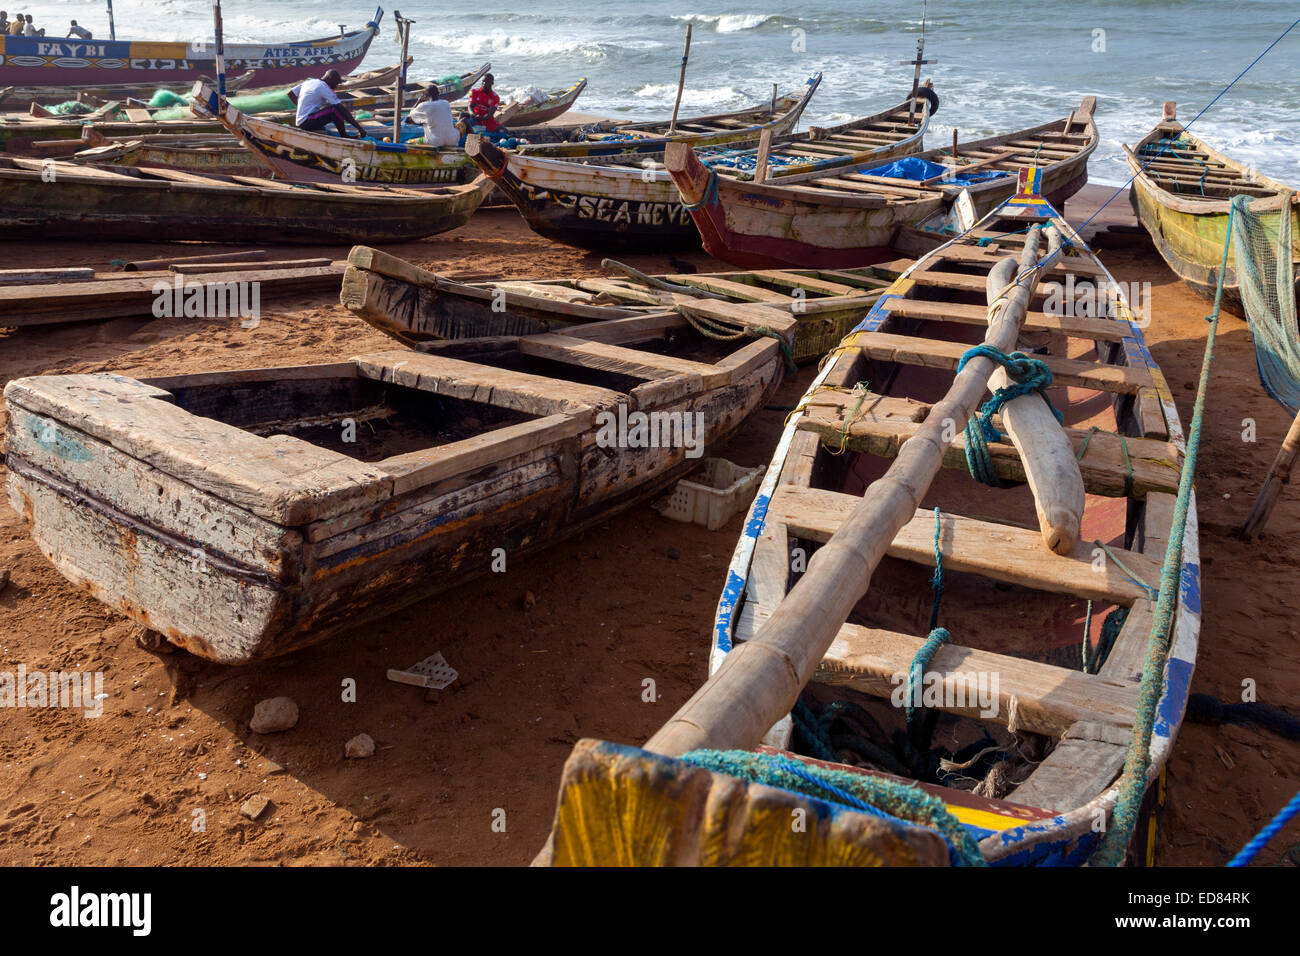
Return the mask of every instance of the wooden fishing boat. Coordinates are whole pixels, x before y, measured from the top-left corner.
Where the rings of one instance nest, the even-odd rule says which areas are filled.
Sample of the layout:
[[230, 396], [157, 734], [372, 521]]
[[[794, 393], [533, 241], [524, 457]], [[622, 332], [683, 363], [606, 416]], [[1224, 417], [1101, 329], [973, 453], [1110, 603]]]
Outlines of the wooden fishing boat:
[[[1177, 121], [1175, 103], [1165, 103], [1162, 121], [1132, 148], [1123, 146], [1133, 179], [1130, 197], [1135, 212], [1170, 269], [1201, 295], [1212, 299], [1216, 293], [1227, 234], [1229, 205], [1234, 195], [1257, 196], [1250, 208], [1267, 222], [1272, 219], [1270, 241], [1276, 245], [1278, 221], [1285, 195], [1289, 195], [1294, 261], [1300, 262], [1300, 195], [1295, 188], [1265, 176], [1205, 144]], [[1228, 267], [1224, 277], [1224, 300], [1235, 313], [1243, 315], [1236, 271], [1236, 248], [1229, 250]]]
[[[107, 138], [137, 138], [156, 135], [215, 134], [225, 132], [218, 121], [211, 118], [192, 117], [187, 119], [157, 120], [149, 110], [135, 107], [124, 109], [114, 102], [91, 114], [60, 118], [53, 118], [7, 115], [0, 116], [0, 151], [14, 155], [39, 155], [41, 148], [38, 144], [48, 144], [57, 141], [74, 141], [81, 138], [85, 129], [92, 128]], [[126, 116], [128, 119], [112, 119], [111, 116]]]
[[[119, 41], [7, 36], [0, 38], [0, 86], [92, 87], [96, 86], [190, 84], [204, 76], [217, 76], [214, 44], [204, 42]], [[384, 13], [381, 7], [363, 29], [322, 38], [276, 44], [256, 43], [228, 43], [224, 48], [227, 73], [234, 79], [247, 72], [256, 72], [258, 81], [266, 85], [286, 85], [317, 76], [331, 68], [346, 76], [360, 65], [378, 31]]]
[[648, 276], [608, 259], [604, 264], [614, 275], [572, 280], [499, 280], [476, 282], [455, 281], [368, 246], [352, 249], [340, 293], [340, 303], [367, 322], [407, 346], [442, 340], [561, 331], [583, 324], [627, 318], [675, 309], [702, 296], [733, 303], [757, 303], [780, 310], [796, 320], [791, 357], [797, 364], [819, 359], [862, 319], [883, 289], [910, 263], [900, 262], [847, 271], [741, 272]]
[[[104, 165], [177, 170], [204, 175], [235, 175], [254, 176], [265, 175], [262, 163], [236, 140], [225, 135], [205, 137], [200, 134], [193, 137], [157, 137], [164, 142], [150, 142], [148, 138], [135, 140], [127, 139], [81, 149], [67, 157], [69, 162], [85, 165]], [[188, 140], [182, 145], [167, 141], [177, 138]]]
[[[277, 177], [294, 182], [331, 183], [343, 182], [382, 183], [412, 186], [466, 182], [478, 176], [477, 168], [462, 149], [432, 147], [417, 143], [392, 143], [341, 137], [327, 133], [310, 132], [241, 112], [227, 99], [221, 107], [215, 89], [202, 83], [195, 88], [194, 99], [202, 111], [214, 117]], [[547, 104], [537, 104], [541, 113], [566, 110], [585, 87], [585, 79], [569, 89], [557, 92]], [[521, 136], [559, 141], [569, 132], [564, 126], [516, 128]], [[514, 113], [517, 120], [535, 115], [531, 110]]]
[[[467, 138], [466, 151], [484, 173], [494, 180], [535, 232], [548, 238], [585, 248], [657, 249], [699, 247], [700, 236], [669, 172], [648, 160], [641, 166], [600, 164], [543, 158], [503, 150], [481, 136]], [[898, 106], [849, 123], [781, 137], [770, 149], [765, 175], [773, 180], [818, 170], [826, 172], [867, 161], [885, 162], [920, 150], [930, 114], [931, 101], [909, 99]], [[700, 160], [721, 175], [740, 180], [753, 180], [760, 150], [708, 147], [699, 150]]]
[[659, 157], [670, 142], [689, 142], [698, 147], [742, 147], [756, 145], [765, 131], [777, 138], [793, 131], [822, 80], [822, 74], [818, 71], [809, 77], [802, 91], [774, 97], [769, 104], [737, 111], [679, 119], [675, 126], [668, 120], [629, 123], [607, 120], [581, 127], [573, 131], [562, 143], [534, 142], [521, 144], [515, 148], [525, 155], [610, 162], [637, 161]]
[[901, 235], [906, 234], [908, 254], [915, 254], [952, 236], [940, 227], [921, 231], [922, 222], [934, 222], [964, 191], [970, 198], [970, 220], [983, 216], [1014, 193], [1017, 168], [1027, 163], [1041, 163], [1045, 195], [1059, 207], [1087, 183], [1087, 162], [1099, 142], [1094, 119], [1095, 98], [1088, 95], [1069, 117], [1025, 130], [957, 145], [930, 150], [902, 162], [918, 164], [921, 180], [879, 174], [879, 164], [869, 161], [824, 175], [817, 171], [782, 177], [779, 182], [747, 183], [714, 174], [687, 146], [672, 146], [664, 161], [690, 211], [707, 253], [741, 268], [779, 268], [785, 266], [844, 268], [895, 258]]
[[245, 176], [206, 176], [174, 170], [83, 166], [65, 162], [0, 157], [0, 233], [4, 238], [127, 241], [155, 241], [160, 237], [181, 236], [190, 241], [264, 244], [293, 243], [391, 242], [435, 235], [464, 225], [494, 186], [485, 176], [464, 185], [413, 190], [379, 186], [329, 185], [293, 185]]
[[[744, 526], [716, 613], [709, 681], [641, 749], [587, 739], [578, 743], [564, 771], [550, 843], [538, 861], [564, 865], [847, 865], [920, 864], [1076, 865], [1089, 860], [1106, 826], [1135, 720], [1161, 570], [1174, 521], [1184, 441], [1173, 399], [1118, 285], [1063, 217], [1031, 189], [1035, 171], [1025, 171], [1027, 188], [901, 276], [828, 360], [789, 420]], [[1198, 640], [1200, 606], [1195, 497], [1182, 533], [1171, 651], [1162, 664], [1154, 725], [1136, 795], [1162, 772], [1184, 713]], [[994, 489], [969, 477], [962, 427], [992, 390], [1010, 381], [978, 345], [1034, 350], [1052, 376], [1036, 380], [1065, 418], [1061, 426], [1039, 391], [1017, 395], [1001, 406], [987, 456], [996, 478], [1019, 483]], [[1085, 315], [1055, 297], [1066, 275], [1085, 277], [1108, 292], [1104, 310]]]
[[139, 381], [113, 374], [50, 376], [12, 381], [7, 387], [9, 498], [41, 549], [64, 575], [111, 606], [194, 653], [225, 663], [247, 663], [325, 639], [488, 571], [499, 548], [512, 560], [579, 532], [666, 487], [765, 401], [781, 376], [780, 344], [771, 337], [724, 343], [699, 336], [681, 315], [663, 313], [552, 334], [452, 343], [373, 354], [330, 365], [223, 372]]

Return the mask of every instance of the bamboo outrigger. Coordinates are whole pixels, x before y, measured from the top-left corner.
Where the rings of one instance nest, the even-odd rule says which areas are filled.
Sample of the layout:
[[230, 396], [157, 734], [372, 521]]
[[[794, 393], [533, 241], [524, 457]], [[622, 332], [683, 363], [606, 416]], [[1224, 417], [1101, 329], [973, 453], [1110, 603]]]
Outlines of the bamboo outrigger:
[[[561, 865], [947, 864], [951, 859], [1007, 865], [1080, 864], [1092, 853], [1114, 802], [1135, 713], [1160, 569], [1169, 538], [1184, 441], [1172, 396], [1115, 281], [1063, 218], [1029, 186], [901, 276], [836, 350], [792, 414], [746, 521], [718, 607], [709, 680], [641, 749], [585, 739], [578, 743], [563, 772], [551, 840], [537, 862]], [[984, 400], [995, 366], [979, 343], [1003, 351], [1034, 346], [1054, 378], [1048, 393], [1066, 421], [1061, 428], [1037, 391], [1011, 398], [999, 418], [1014, 440], [990, 440], [990, 466], [999, 479], [1030, 480], [1031, 488], [988, 488], [968, 476], [961, 429]], [[1184, 534], [1177, 612], [1149, 749], [1151, 780], [1162, 771], [1185, 708], [1200, 626], [1199, 564], [1194, 499]], [[1047, 281], [1081, 275], [1112, 292], [1104, 315], [1079, 315]], [[1058, 517], [1079, 504], [1057, 482], [1080, 481], [1086, 493], [1080, 541], [1073, 546], [1050, 534]], [[806, 780], [824, 769], [838, 771], [838, 796]], [[1045, 455], [1062, 445], [1078, 454]]]
[[341, 304], [370, 324], [407, 346], [441, 340], [558, 331], [601, 320], [631, 318], [692, 304], [700, 295], [738, 304], [757, 303], [783, 311], [796, 321], [791, 356], [798, 363], [818, 360], [863, 317], [875, 300], [906, 265], [903, 261], [848, 271], [742, 272], [648, 276], [608, 259], [605, 264], [612, 276], [569, 280], [503, 279], [471, 283], [450, 279], [373, 248], [358, 246], [351, 251], [340, 294]]
[[[1177, 120], [1175, 103], [1165, 102], [1162, 121], [1133, 147], [1123, 147], [1133, 180], [1130, 197], [1135, 213], [1170, 269], [1201, 295], [1212, 299], [1216, 293], [1223, 250], [1227, 241], [1230, 201], [1237, 195], [1256, 197], [1250, 209], [1266, 219], [1280, 215], [1284, 194], [1290, 194], [1294, 262], [1300, 263], [1300, 191], [1263, 175], [1240, 162], [1217, 151], [1183, 128]], [[1242, 312], [1234, 250], [1230, 251], [1223, 285], [1224, 303], [1240, 316]], [[1276, 240], [1276, 223], [1269, 234]]]
[[[773, 336], [723, 343], [696, 334], [682, 315], [664, 312], [546, 334], [442, 343], [369, 355], [330, 365], [207, 373], [141, 381], [117, 375], [61, 375], [16, 380], [7, 385], [9, 500], [60, 572], [109, 605], [202, 657], [244, 664], [324, 639], [489, 570], [496, 548], [513, 555], [537, 551], [657, 492], [682, 475], [706, 447], [726, 439], [770, 394], [782, 374], [781, 344]], [[795, 323], [764, 312], [765, 330], [788, 340]], [[740, 330], [753, 324], [729, 315]]]
[[840, 268], [858, 266], [893, 258], [901, 251], [913, 256], [934, 247], [954, 234], [945, 214], [963, 191], [970, 197], [972, 219], [981, 217], [1013, 194], [1017, 169], [1027, 163], [1041, 164], [1044, 194], [1059, 207], [1087, 183], [1087, 163], [1099, 140], [1094, 120], [1095, 97], [1088, 96], [1067, 118], [1020, 131], [959, 145], [932, 149], [904, 161], [919, 163], [928, 178], [917, 181], [874, 171], [879, 165], [873, 161], [830, 172], [797, 173], [769, 183], [740, 183], [714, 173], [686, 146], [673, 145], [666, 151], [665, 162], [710, 254], [741, 268]]
[[[699, 234], [669, 172], [648, 159], [640, 166], [572, 161], [515, 151], [504, 151], [483, 137], [470, 137], [465, 151], [501, 188], [535, 232], [558, 241], [596, 249], [699, 247]], [[927, 86], [924, 95], [852, 122], [771, 138], [768, 151], [727, 147], [698, 147], [699, 158], [717, 173], [735, 180], [806, 178], [816, 170], [826, 175], [839, 168], [864, 162], [885, 162], [920, 150], [936, 96]]]

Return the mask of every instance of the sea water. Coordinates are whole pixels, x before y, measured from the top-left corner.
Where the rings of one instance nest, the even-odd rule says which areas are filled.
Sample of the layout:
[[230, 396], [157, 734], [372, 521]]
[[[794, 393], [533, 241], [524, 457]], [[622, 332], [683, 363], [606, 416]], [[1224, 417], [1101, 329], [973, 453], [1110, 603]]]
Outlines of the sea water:
[[[1300, 15], [1296, 0], [1040, 0], [1033, 4], [985, 0], [893, 0], [839, 3], [784, 0], [751, 3], [647, 0], [535, 0], [531, 2], [402, 0], [398, 8], [412, 20], [413, 77], [421, 79], [465, 72], [490, 59], [501, 93], [524, 87], [563, 88], [585, 75], [590, 84], [575, 108], [583, 113], [643, 120], [667, 116], [673, 109], [686, 24], [694, 28], [683, 106], [684, 115], [736, 109], [770, 100], [772, 84], [795, 90], [815, 70], [825, 75], [804, 123], [836, 123], [893, 105], [911, 88], [912, 66], [925, 13], [925, 77], [932, 78], [942, 104], [926, 140], [930, 147], [950, 143], [954, 126], [962, 139], [993, 135], [1061, 118], [1087, 94], [1095, 94], [1102, 141], [1089, 166], [1093, 181], [1119, 183], [1127, 178], [1121, 143], [1133, 143], [1160, 119], [1162, 102], [1175, 99], [1186, 123]], [[1300, 185], [1300, 27], [1295, 29], [1193, 127], [1207, 142], [1276, 178]], [[261, 0], [224, 0], [226, 40], [276, 43], [338, 33], [340, 22], [357, 29], [374, 14], [375, 0]], [[191, 40], [212, 36], [209, 0], [115, 0], [118, 39]], [[99, 38], [107, 36], [106, 0], [21, 3], [4, 6], [29, 14], [52, 35], [63, 35], [73, 16]], [[397, 62], [396, 34], [390, 8], [364, 67], [371, 70]]]

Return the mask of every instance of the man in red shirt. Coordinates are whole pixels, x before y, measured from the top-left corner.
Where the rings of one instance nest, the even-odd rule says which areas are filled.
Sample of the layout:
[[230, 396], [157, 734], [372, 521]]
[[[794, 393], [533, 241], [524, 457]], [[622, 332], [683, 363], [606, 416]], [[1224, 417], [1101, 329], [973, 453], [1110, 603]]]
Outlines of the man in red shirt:
[[490, 132], [495, 132], [502, 128], [494, 117], [500, 102], [500, 97], [493, 91], [494, 79], [491, 73], [485, 75], [481, 86], [471, 91], [469, 104], [471, 116], [474, 124], [483, 127]]

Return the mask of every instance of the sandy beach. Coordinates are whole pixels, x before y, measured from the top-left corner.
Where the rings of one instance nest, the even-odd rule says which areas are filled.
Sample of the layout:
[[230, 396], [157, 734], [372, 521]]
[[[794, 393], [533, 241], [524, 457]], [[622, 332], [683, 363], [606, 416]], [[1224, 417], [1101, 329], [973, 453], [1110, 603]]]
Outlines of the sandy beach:
[[[0, 864], [350, 864], [521, 865], [533, 858], [549, 832], [561, 768], [575, 741], [586, 736], [639, 745], [705, 680], [709, 625], [742, 517], [716, 532], [669, 521], [643, 505], [543, 554], [319, 646], [265, 664], [235, 668], [137, 646], [132, 625], [71, 585], [44, 559], [6, 503], [0, 508], [0, 647], [0, 659], [36, 669], [104, 670], [108, 697], [98, 720], [60, 710], [0, 710]], [[1291, 419], [1258, 384], [1250, 335], [1243, 321], [1226, 316], [1220, 332], [1198, 474], [1205, 621], [1192, 691], [1235, 702], [1253, 680], [1259, 700], [1286, 706], [1300, 695], [1300, 648], [1293, 582], [1300, 567], [1300, 496], [1286, 491], [1262, 539], [1249, 546], [1235, 537]], [[0, 332], [0, 384], [31, 374], [110, 371], [135, 376], [332, 361], [391, 346], [389, 340], [343, 309], [333, 293], [267, 302], [258, 329], [245, 330], [235, 321], [140, 318]], [[1157, 862], [1162, 865], [1221, 865], [1290, 798], [1300, 777], [1300, 745], [1255, 728], [1185, 723], [1170, 762]], [[539, 238], [507, 207], [480, 211], [466, 228], [385, 250], [455, 278], [596, 276], [601, 258]], [[1188, 421], [1210, 307], [1173, 277], [1148, 243], [1100, 253], [1120, 282], [1151, 282], [1153, 322], [1145, 334]], [[176, 244], [9, 243], [4, 246], [7, 268], [86, 266], [108, 273], [112, 261], [215, 251]], [[766, 464], [785, 415], [814, 373], [807, 367], [718, 454], [744, 465]], [[447, 691], [429, 693], [389, 683], [384, 673], [440, 651], [461, 675]], [[290, 732], [264, 737], [248, 729], [254, 703], [281, 694], [297, 700], [302, 718]], [[1080, 223], [1112, 190], [1093, 185], [1066, 212]], [[344, 743], [363, 731], [379, 744], [370, 760], [344, 760]], [[1261, 857], [1262, 864], [1300, 863], [1300, 848], [1280, 838]], [[275, 248], [274, 258], [346, 257], [347, 248]], [[664, 255], [626, 257], [648, 273], [676, 271]], [[240, 805], [256, 793], [272, 802], [257, 822], [240, 815]], [[1125, 196], [1108, 207], [1099, 222], [1133, 222]], [[682, 256], [705, 272], [726, 267], [697, 252]], [[643, 703], [642, 679], [654, 678], [662, 698]], [[343, 702], [340, 686], [354, 678], [357, 702]], [[1256, 443], [1242, 443], [1245, 419], [1254, 419]]]

